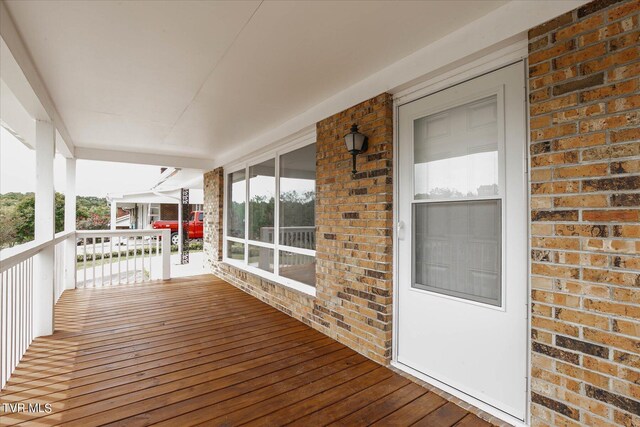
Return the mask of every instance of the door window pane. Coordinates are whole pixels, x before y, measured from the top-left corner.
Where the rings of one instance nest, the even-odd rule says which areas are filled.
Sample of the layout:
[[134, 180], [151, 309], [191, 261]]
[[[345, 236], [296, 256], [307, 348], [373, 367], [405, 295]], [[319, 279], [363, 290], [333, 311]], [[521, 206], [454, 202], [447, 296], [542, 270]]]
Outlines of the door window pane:
[[498, 194], [498, 138], [497, 95], [493, 96], [421, 118], [414, 121], [414, 199], [441, 199], [492, 196]]
[[286, 251], [279, 251], [279, 275], [315, 287], [316, 283], [315, 257], [295, 253]]
[[227, 257], [231, 259], [238, 260], [244, 260], [244, 244], [232, 241], [227, 241]]
[[229, 174], [227, 189], [228, 195], [227, 228], [227, 235], [232, 237], [245, 238], [245, 215], [246, 191], [245, 170], [241, 170], [236, 172]]
[[274, 250], [270, 248], [261, 247], [259, 246], [249, 245], [249, 265], [272, 273], [274, 272]]
[[249, 239], [269, 243], [273, 243], [274, 221], [275, 188], [275, 159], [271, 159], [249, 168]]
[[312, 144], [283, 155], [280, 158], [280, 244], [295, 247], [315, 250], [315, 209], [316, 145]]
[[413, 246], [413, 287], [498, 306], [501, 305], [501, 200], [487, 200], [485, 201], [467, 201], [424, 203], [414, 204], [413, 209], [414, 239]]

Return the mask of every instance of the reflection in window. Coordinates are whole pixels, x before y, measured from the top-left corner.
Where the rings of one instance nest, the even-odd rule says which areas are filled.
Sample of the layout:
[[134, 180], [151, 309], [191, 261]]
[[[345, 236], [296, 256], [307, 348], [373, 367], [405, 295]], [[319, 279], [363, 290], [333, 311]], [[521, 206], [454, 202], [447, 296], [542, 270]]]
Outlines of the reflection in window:
[[498, 141], [497, 96], [490, 97], [418, 119], [414, 121], [414, 175], [416, 199], [440, 199], [494, 196], [498, 194]]
[[[283, 282], [295, 287], [301, 284], [315, 286], [315, 227], [316, 147], [315, 143], [279, 155], [257, 164], [250, 164], [244, 169], [227, 174], [228, 202], [226, 208], [227, 212], [226, 259], [242, 261], [242, 265], [248, 267], [252, 270], [258, 269], [266, 273], [268, 278], [284, 278]], [[248, 236], [244, 234], [245, 217], [248, 222]], [[247, 211], [243, 208], [247, 199], [249, 204]], [[245, 192], [248, 176], [248, 198]]]
[[283, 155], [280, 158], [280, 244], [295, 247], [307, 249], [315, 249], [315, 180], [316, 172], [315, 153], [316, 147], [314, 143], [310, 145]]
[[245, 170], [241, 170], [228, 175], [229, 179], [227, 189], [228, 193], [227, 224], [227, 235], [233, 237], [243, 238], [245, 234], [245, 213], [246, 193]]
[[273, 243], [273, 239], [275, 192], [275, 159], [271, 159], [249, 168], [249, 192], [250, 196], [249, 201], [249, 239], [269, 243]]
[[231, 259], [238, 260], [244, 260], [244, 244], [232, 241], [227, 241], [227, 257]]
[[413, 287], [498, 306], [501, 304], [501, 200], [482, 200], [480, 201], [426, 202], [413, 204], [413, 221], [415, 229], [415, 238], [413, 244]]
[[248, 264], [253, 267], [259, 268], [259, 269], [273, 273], [274, 271], [274, 249], [259, 246], [249, 245], [249, 259]]
[[280, 275], [287, 278], [316, 287], [316, 282], [315, 257], [286, 251], [280, 251], [279, 258], [279, 267]]

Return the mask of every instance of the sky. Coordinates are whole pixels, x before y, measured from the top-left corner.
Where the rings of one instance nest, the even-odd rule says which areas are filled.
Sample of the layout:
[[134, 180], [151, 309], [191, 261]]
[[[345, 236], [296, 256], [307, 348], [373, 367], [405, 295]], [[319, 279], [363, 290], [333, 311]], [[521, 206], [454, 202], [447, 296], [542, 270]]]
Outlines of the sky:
[[467, 195], [479, 196], [478, 189], [482, 186], [498, 185], [498, 151], [490, 151], [418, 163], [414, 163], [415, 195], [426, 195], [437, 189], [447, 189]]
[[[251, 193], [250, 200], [254, 195], [267, 196], [267, 198], [274, 197], [275, 193], [275, 178], [268, 176], [256, 176], [250, 179], [251, 189]], [[301, 194], [311, 191], [315, 191], [315, 180], [288, 178], [281, 178], [281, 185], [280, 189], [281, 193], [292, 191], [296, 191]], [[233, 202], [241, 203], [245, 201], [246, 194], [246, 181], [242, 180], [232, 184], [231, 196]]]
[[[107, 193], [123, 193], [147, 190], [156, 183], [161, 171], [158, 166], [138, 165], [122, 163], [81, 160], [76, 161], [76, 190], [78, 196], [90, 196], [105, 197]], [[35, 152], [23, 144], [5, 129], [0, 126], [0, 194], [11, 192], [34, 192], [36, 179], [35, 172]], [[57, 192], [64, 192], [65, 182], [65, 159], [57, 153], [54, 163], [54, 186]]]

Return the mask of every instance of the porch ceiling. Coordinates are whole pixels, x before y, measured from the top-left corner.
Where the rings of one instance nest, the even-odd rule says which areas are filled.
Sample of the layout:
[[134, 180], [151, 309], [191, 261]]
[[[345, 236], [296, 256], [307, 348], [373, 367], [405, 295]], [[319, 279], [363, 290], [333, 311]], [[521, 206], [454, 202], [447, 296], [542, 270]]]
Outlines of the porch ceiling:
[[344, 1], [292, 2], [274, 1], [158, 2], [22, 1], [8, 0], [6, 4], [69, 132], [76, 147], [187, 156], [214, 159], [312, 107], [353, 84], [504, 4], [506, 0], [404, 2], [386, 1], [374, 2]]

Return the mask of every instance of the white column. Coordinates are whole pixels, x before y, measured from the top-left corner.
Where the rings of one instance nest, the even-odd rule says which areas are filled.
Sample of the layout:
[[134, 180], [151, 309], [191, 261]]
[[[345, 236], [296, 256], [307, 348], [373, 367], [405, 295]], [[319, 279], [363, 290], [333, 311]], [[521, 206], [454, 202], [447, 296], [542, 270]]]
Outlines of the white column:
[[[64, 231], [76, 231], [76, 225], [76, 159], [72, 158], [66, 158], [66, 177], [65, 200], [65, 218]], [[76, 285], [76, 239], [75, 236], [66, 240], [65, 247], [65, 289], [74, 289]]]
[[162, 232], [162, 268], [161, 270], [162, 280], [169, 280], [171, 277], [171, 264], [170, 260], [171, 256], [171, 244], [170, 239], [171, 231], [168, 229], [163, 229]]
[[[54, 179], [55, 131], [52, 123], [44, 121], [36, 121], [36, 181], [35, 204], [35, 241], [44, 242], [54, 239], [55, 234], [55, 212]], [[52, 334], [54, 329], [53, 313], [54, 299], [54, 273], [55, 247], [51, 245], [36, 255], [34, 263], [33, 304], [33, 333], [35, 337]]]
[[110, 223], [110, 227], [111, 231], [116, 230], [117, 212], [117, 204], [115, 200], [111, 200], [111, 210]]

